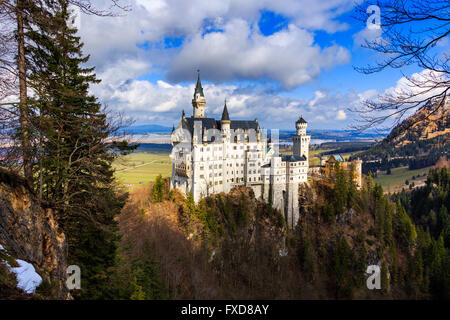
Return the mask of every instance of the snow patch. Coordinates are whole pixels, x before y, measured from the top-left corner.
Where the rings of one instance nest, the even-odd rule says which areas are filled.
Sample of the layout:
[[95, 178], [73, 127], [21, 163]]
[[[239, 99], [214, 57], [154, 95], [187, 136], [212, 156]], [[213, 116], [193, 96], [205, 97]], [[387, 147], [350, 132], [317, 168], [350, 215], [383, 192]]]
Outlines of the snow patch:
[[1, 251], [5, 251], [4, 247], [1, 245], [0, 244], [0, 249]]
[[41, 276], [36, 272], [33, 265], [25, 261], [17, 259], [16, 261], [20, 267], [12, 268], [8, 265], [9, 270], [15, 274], [17, 279], [18, 283], [17, 287], [23, 290], [28, 293], [34, 293], [37, 287], [41, 284], [42, 280]]

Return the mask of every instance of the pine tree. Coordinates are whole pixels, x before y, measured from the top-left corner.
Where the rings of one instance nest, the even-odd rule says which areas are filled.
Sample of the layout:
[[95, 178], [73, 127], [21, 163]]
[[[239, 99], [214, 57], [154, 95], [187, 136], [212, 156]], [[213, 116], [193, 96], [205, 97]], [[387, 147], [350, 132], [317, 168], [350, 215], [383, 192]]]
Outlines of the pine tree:
[[336, 248], [334, 254], [334, 270], [336, 278], [336, 298], [350, 297], [352, 294], [353, 286], [352, 288], [351, 265], [351, 251], [349, 246], [347, 242], [342, 235], [341, 238], [337, 241]]
[[304, 236], [300, 254], [301, 256], [301, 264], [302, 270], [307, 281], [311, 282], [314, 281], [315, 277], [315, 260], [316, 260], [314, 248], [308, 236]]
[[164, 187], [165, 183], [164, 180], [161, 175], [158, 175], [153, 185], [151, 194], [152, 196], [152, 202], [162, 202], [164, 199]]
[[334, 190], [334, 195], [335, 213], [338, 215], [344, 213], [345, 209], [347, 205], [348, 192], [347, 181], [344, 170], [340, 167], [339, 162], [336, 162], [334, 169], [336, 176]]
[[185, 201], [185, 205], [186, 209], [190, 216], [195, 216], [197, 215], [195, 203], [193, 196], [191, 192], [189, 192], [186, 197]]
[[36, 173], [40, 178], [38, 186], [42, 200], [54, 208], [68, 241], [68, 263], [79, 265], [83, 273], [81, 294], [75, 297], [94, 299], [107, 295], [108, 269], [114, 265], [118, 238], [117, 225], [114, 219], [124, 205], [125, 196], [118, 196], [115, 190], [112, 163], [117, 154], [128, 149], [127, 143], [107, 142], [107, 138], [113, 133], [114, 128], [109, 124], [100, 104], [95, 97], [89, 94], [89, 86], [98, 82], [92, 68], [83, 67], [87, 62], [89, 57], [83, 55], [81, 39], [76, 36], [76, 29], [69, 27], [68, 22], [71, 19], [67, 0], [46, 1], [45, 6], [40, 7], [36, 6], [34, 12], [36, 25], [27, 35], [36, 45], [26, 48], [32, 62], [30, 81], [37, 90], [33, 102], [36, 108], [32, 121], [38, 132], [41, 142], [38, 154], [39, 166]]
[[323, 213], [324, 221], [328, 222], [332, 222], [335, 221], [335, 217], [334, 208], [332, 204], [326, 203], [325, 204], [323, 208]]
[[142, 287], [137, 283], [137, 279], [135, 275], [133, 282], [134, 291], [130, 297], [130, 300], [145, 300], [145, 294]]

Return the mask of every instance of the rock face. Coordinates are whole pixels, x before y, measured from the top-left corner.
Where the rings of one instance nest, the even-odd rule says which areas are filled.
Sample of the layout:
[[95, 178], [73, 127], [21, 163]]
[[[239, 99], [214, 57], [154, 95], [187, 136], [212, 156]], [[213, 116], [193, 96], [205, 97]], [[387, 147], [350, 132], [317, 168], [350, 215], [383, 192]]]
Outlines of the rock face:
[[66, 299], [70, 297], [65, 285], [66, 271], [67, 244], [64, 233], [59, 230], [53, 211], [48, 208], [43, 208], [36, 199], [34, 194], [26, 185], [23, 179], [19, 176], [4, 169], [0, 168], [0, 243], [16, 258], [32, 263], [44, 281], [48, 281], [52, 287], [51, 298]]

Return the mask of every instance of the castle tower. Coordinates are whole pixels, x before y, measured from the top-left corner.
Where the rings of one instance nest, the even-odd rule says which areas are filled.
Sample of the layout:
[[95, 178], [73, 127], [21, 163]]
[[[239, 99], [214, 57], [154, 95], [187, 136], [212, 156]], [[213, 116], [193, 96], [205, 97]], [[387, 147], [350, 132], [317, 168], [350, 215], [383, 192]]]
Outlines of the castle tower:
[[200, 79], [200, 74], [198, 69], [198, 78], [194, 93], [194, 98], [192, 99], [193, 111], [194, 118], [205, 118], [205, 112], [206, 100], [204, 96], [203, 90]]
[[362, 165], [363, 161], [358, 158], [358, 159], [354, 161], [356, 180], [356, 185], [358, 190], [362, 188]]
[[221, 119], [221, 128], [223, 136], [225, 136], [229, 137], [230, 135], [230, 126], [231, 122], [229, 116], [228, 109], [227, 111], [226, 98], [225, 100], [224, 107]]
[[306, 135], [307, 122], [301, 117], [296, 121], [296, 135], [293, 136], [293, 155], [304, 156], [307, 160], [309, 156], [309, 148], [310, 136]]

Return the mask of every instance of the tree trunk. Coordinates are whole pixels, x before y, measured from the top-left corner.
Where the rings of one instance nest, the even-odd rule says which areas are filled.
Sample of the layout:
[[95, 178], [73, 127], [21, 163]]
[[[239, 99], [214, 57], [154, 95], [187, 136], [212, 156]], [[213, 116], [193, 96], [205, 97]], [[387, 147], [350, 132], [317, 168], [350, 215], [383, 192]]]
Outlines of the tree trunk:
[[18, 45], [18, 56], [19, 82], [19, 94], [20, 102], [19, 107], [20, 115], [21, 139], [23, 158], [24, 176], [29, 186], [33, 189], [32, 155], [31, 154], [31, 142], [29, 136], [28, 106], [27, 103], [27, 92], [26, 73], [24, 41], [24, 27], [23, 23], [24, 17], [23, 18], [24, 0], [17, 0], [16, 11], [17, 26], [18, 38], [17, 37]]

